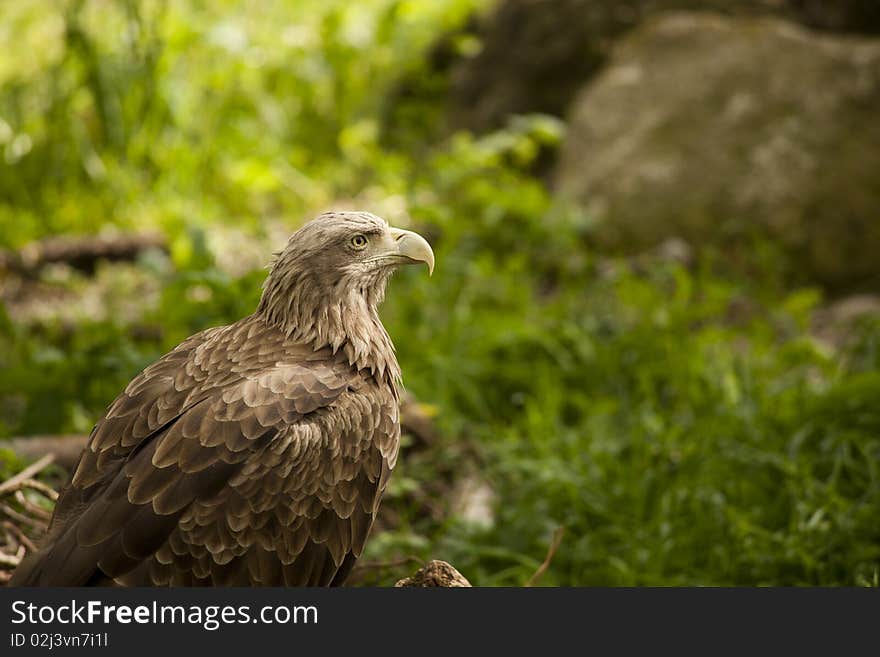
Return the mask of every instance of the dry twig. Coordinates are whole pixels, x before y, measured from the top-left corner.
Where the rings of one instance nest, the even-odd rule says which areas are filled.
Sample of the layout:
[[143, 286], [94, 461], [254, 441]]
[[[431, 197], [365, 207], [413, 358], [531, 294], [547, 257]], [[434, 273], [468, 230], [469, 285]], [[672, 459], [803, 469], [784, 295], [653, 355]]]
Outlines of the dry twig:
[[20, 489], [15, 491], [14, 498], [24, 509], [37, 518], [48, 522], [51, 518], [51, 512], [35, 504], [26, 498], [22, 490]]
[[47, 466], [54, 460], [54, 454], [47, 454], [36, 462], [30, 465], [14, 476], [4, 482], [0, 483], [0, 495], [5, 495], [13, 492], [19, 488], [23, 481], [30, 479]]
[[[52, 488], [35, 478], [42, 471], [53, 462], [53, 454], [47, 454], [5, 482], [0, 483], [0, 525], [3, 529], [3, 535], [0, 544], [0, 585], [11, 580], [12, 573], [27, 553], [35, 551], [37, 541], [46, 531], [51, 515], [50, 511], [34, 501], [39, 496], [46, 500], [47, 504], [56, 502], [58, 495]], [[25, 490], [31, 491], [26, 497]]]
[[30, 517], [14, 509], [7, 504], [3, 503], [0, 503], [0, 512], [1, 512], [11, 519], [21, 524], [27, 525], [38, 531], [45, 529], [45, 523], [41, 520]]
[[526, 587], [532, 587], [537, 581], [547, 570], [560, 544], [565, 532], [565, 527], [558, 527], [555, 531], [546, 556], [543, 562], [525, 584]]
[[17, 566], [21, 561], [24, 556], [26, 551], [23, 545], [17, 550], [16, 554], [12, 555], [0, 552], [0, 564], [5, 565]]
[[21, 486], [24, 488], [29, 488], [38, 491], [48, 498], [53, 501], [57, 501], [59, 495], [58, 492], [42, 482], [32, 479], [27, 479], [21, 482]]
[[[37, 550], [35, 545], [27, 535], [15, 524], [9, 521], [3, 521], [2, 526], [9, 532], [14, 535], [14, 538], [21, 544], [25, 546], [27, 550], [32, 552]], [[11, 540], [7, 543], [11, 544]]]

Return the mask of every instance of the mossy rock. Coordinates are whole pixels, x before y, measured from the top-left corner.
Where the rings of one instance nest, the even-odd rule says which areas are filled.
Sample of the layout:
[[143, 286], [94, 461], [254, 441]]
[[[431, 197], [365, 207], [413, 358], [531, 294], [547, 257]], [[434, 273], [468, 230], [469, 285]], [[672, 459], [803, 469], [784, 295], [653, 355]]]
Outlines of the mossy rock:
[[635, 31], [619, 44], [609, 65], [575, 100], [556, 176], [557, 194], [582, 205], [598, 222], [597, 241], [605, 249], [637, 252], [674, 236], [699, 247], [709, 243], [731, 248], [758, 233], [778, 241], [790, 260], [786, 265], [797, 279], [816, 282], [832, 289], [866, 287], [880, 278], [880, 39], [821, 35], [777, 19], [731, 19], [712, 14], [686, 13], [661, 16]]

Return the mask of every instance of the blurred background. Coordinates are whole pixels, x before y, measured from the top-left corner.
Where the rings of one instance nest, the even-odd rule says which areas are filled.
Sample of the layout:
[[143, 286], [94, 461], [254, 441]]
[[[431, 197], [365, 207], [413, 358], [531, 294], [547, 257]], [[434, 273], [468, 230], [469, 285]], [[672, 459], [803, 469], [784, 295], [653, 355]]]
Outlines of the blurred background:
[[[329, 208], [365, 209], [426, 234], [438, 255], [435, 276], [405, 270], [392, 281], [382, 317], [396, 344], [408, 392], [403, 453], [355, 582], [390, 584], [427, 558], [445, 559], [478, 585], [879, 585], [880, 547], [880, 4], [874, 0], [370, 0], [355, 3], [338, 0], [18, 0], [0, 3], [0, 481], [51, 450], [57, 457], [39, 480], [59, 487], [94, 422], [135, 373], [189, 335], [253, 312], [270, 255], [300, 223]], [[0, 503], [6, 545], [20, 546], [51, 508], [51, 495], [32, 487]]]

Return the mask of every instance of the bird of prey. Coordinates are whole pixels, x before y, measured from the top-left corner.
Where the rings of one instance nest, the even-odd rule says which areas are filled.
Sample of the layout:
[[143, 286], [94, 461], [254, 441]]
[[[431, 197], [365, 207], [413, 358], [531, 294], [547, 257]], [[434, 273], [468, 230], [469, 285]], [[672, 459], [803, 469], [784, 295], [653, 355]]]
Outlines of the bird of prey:
[[44, 545], [18, 568], [10, 584], [40, 586], [122, 585], [151, 586], [321, 586], [342, 584], [361, 553], [398, 453], [400, 371], [391, 341], [377, 314], [389, 277], [399, 264], [425, 263], [432, 272], [435, 258], [427, 241], [415, 232], [390, 227], [383, 219], [364, 212], [325, 213], [297, 230], [273, 262], [256, 312], [230, 325], [209, 329], [190, 337], [131, 381], [94, 428], [69, 484], [59, 499]]

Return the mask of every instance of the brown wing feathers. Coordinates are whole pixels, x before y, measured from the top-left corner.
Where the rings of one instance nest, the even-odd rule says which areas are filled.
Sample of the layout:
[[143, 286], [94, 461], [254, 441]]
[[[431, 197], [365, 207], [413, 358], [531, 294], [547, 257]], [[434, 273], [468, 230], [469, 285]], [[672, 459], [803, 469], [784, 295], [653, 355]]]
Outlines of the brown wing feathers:
[[[278, 348], [282, 341], [270, 331], [231, 326], [226, 334], [213, 331], [195, 336], [138, 376], [112, 405], [94, 431], [67, 491], [62, 496], [43, 552], [17, 572], [13, 585], [78, 585], [110, 582], [143, 585], [326, 585], [343, 578], [361, 551], [396, 454], [396, 405], [370, 394], [369, 382], [328, 352], [289, 353]], [[257, 338], [251, 350], [230, 348], [241, 336]], [[375, 443], [371, 437], [385, 432], [389, 435]]]

